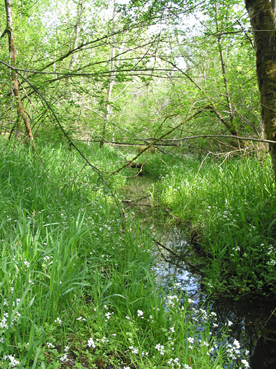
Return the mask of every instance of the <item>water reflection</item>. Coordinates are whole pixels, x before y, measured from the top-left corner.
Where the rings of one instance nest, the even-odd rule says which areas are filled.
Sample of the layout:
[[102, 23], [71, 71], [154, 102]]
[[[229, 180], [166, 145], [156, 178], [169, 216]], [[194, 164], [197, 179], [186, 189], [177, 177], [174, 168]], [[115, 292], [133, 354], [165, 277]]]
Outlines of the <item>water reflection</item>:
[[[275, 313], [276, 301], [266, 300], [259, 298], [252, 299], [246, 298], [237, 300], [229, 298], [216, 298], [207, 296], [202, 283], [202, 277], [201, 273], [202, 259], [195, 257], [181, 230], [175, 230], [161, 240], [163, 244], [181, 257], [177, 259], [168, 252], [163, 250], [163, 256], [167, 261], [163, 260], [156, 264], [156, 270], [158, 274], [159, 282], [170, 288], [172, 279], [183, 286], [189, 295], [199, 307], [205, 307], [208, 305], [210, 310], [216, 313], [219, 326], [227, 325], [230, 320], [233, 324], [231, 327], [231, 334], [232, 340], [237, 339], [240, 343], [242, 348], [248, 350], [250, 358], [250, 364], [252, 369], [276, 369], [276, 317]], [[199, 274], [195, 273], [195, 269], [199, 269]]]

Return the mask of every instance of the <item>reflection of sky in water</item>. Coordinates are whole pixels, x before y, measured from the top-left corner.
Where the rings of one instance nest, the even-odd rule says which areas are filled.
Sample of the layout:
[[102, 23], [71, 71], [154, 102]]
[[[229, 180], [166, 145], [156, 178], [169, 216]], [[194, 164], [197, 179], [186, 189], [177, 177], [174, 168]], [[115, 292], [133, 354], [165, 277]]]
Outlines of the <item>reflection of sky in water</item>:
[[[197, 277], [193, 276], [189, 271], [178, 268], [174, 266], [163, 260], [158, 262], [155, 268], [158, 276], [159, 281], [165, 286], [170, 286], [172, 278], [176, 283], [180, 283], [185, 289], [188, 293], [197, 293], [197, 295], [200, 288], [199, 282]], [[185, 263], [181, 263], [182, 265]]]
[[[230, 320], [233, 324], [231, 327], [231, 341], [238, 340], [243, 348], [249, 350], [249, 356], [252, 356], [255, 350], [255, 354], [251, 359], [251, 365], [252, 369], [276, 369], [276, 315], [271, 318], [266, 327], [269, 334], [269, 340], [260, 339], [262, 332], [262, 328], [276, 306], [276, 301], [265, 301], [261, 299], [251, 299], [248, 297], [236, 301], [230, 298], [208, 298], [202, 287], [201, 277], [189, 271], [192, 260], [191, 250], [185, 239], [185, 235], [179, 230], [175, 230], [161, 240], [160, 242], [177, 254], [182, 256], [182, 260], [177, 260], [171, 257], [167, 251], [163, 250], [165, 258], [169, 259], [170, 263], [161, 259], [156, 263], [155, 269], [157, 276], [157, 283], [162, 283], [166, 288], [170, 289], [173, 282], [178, 283], [186, 290], [188, 294], [195, 302], [196, 308], [208, 305], [210, 310], [216, 313], [219, 327], [226, 325]], [[177, 263], [178, 266], [172, 265]], [[187, 260], [187, 264], [183, 261]]]

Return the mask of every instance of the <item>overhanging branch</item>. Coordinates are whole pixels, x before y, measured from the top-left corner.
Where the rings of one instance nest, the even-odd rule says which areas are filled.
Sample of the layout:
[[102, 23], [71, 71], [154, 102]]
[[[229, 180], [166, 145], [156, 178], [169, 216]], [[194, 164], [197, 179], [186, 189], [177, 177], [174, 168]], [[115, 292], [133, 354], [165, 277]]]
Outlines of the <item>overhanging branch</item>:
[[135, 160], [151, 147], [153, 147], [156, 143], [160, 141], [165, 137], [172, 133], [174, 131], [178, 129], [178, 128], [197, 116], [198, 115], [204, 111], [208, 109], [210, 109], [210, 105], [207, 106], [201, 109], [191, 116], [187, 118], [187, 119], [180, 123], [175, 127], [171, 129], [160, 137], [156, 139], [153, 139], [151, 143], [147, 146], [138, 154], [131, 160], [129, 161], [123, 166], [110, 174], [110, 176], [120, 171], [126, 167], [127, 167]]
[[[51, 111], [53, 115], [55, 120], [60, 128], [63, 134], [69, 142], [70, 146], [74, 148], [80, 155], [85, 161], [97, 174], [98, 175], [109, 190], [112, 196], [113, 197], [122, 217], [123, 217], [124, 213], [122, 208], [116, 198], [112, 190], [108, 184], [107, 183], [99, 169], [92, 164], [86, 157], [82, 152], [74, 143], [68, 135], [61, 124], [56, 114], [48, 102], [45, 98], [30, 81], [29, 81], [18, 71], [14, 67], [10, 66], [8, 67], [12, 69], [12, 70], [20, 76], [40, 97], [44, 102], [49, 110]], [[6, 66], [8, 65], [0, 60], [0, 63], [5, 65]]]

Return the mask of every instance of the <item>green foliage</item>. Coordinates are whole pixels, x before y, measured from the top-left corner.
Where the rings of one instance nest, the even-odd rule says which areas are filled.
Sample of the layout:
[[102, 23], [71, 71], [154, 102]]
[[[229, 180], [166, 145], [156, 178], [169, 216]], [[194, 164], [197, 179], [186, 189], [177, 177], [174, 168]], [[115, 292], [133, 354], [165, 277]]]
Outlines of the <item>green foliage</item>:
[[193, 232], [197, 234], [197, 238], [203, 253], [208, 260], [208, 268], [205, 269], [207, 285], [210, 291], [216, 290], [221, 292], [230, 293], [234, 292], [242, 294], [263, 293], [269, 295], [275, 292], [276, 279], [275, 270], [275, 216], [276, 210], [275, 185], [269, 158], [264, 163], [252, 158], [244, 158], [220, 161], [208, 159], [201, 163], [193, 158], [187, 156], [182, 162], [175, 165], [163, 179], [160, 188], [162, 192], [161, 198], [164, 203], [171, 208], [174, 215], [192, 223]]
[[[126, 219], [123, 223], [111, 197], [103, 189], [94, 175], [83, 167], [79, 156], [64, 147], [38, 146], [43, 162], [23, 145], [9, 150], [6, 142], [1, 141], [0, 220], [0, 291], [1, 296], [0, 313], [0, 362], [3, 369], [13, 366], [19, 368], [63, 368], [73, 364], [80, 369], [83, 362], [87, 367], [94, 368], [107, 364], [117, 367], [134, 365], [138, 368], [161, 368], [191, 367], [216, 369], [231, 363], [222, 341], [227, 338], [227, 328], [218, 333], [222, 338], [209, 335], [214, 316], [203, 310], [195, 311], [183, 290], [180, 295], [177, 288], [173, 287], [169, 294], [155, 281], [156, 276], [152, 268], [154, 261], [151, 238], [146, 231], [141, 231], [138, 224]], [[94, 163], [105, 165], [118, 154], [106, 147], [104, 151], [88, 145], [82, 148]], [[123, 181], [114, 179], [111, 185], [115, 188], [121, 187]], [[238, 367], [241, 356], [234, 360]]]

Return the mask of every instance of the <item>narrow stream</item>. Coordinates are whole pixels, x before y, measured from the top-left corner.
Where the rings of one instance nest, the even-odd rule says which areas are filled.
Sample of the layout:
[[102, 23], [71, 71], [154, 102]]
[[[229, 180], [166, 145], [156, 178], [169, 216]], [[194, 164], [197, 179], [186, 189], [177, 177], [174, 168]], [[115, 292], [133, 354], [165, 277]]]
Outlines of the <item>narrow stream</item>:
[[[251, 298], [246, 297], [237, 301], [233, 298], [227, 298], [211, 296], [207, 295], [204, 287], [202, 274], [198, 273], [204, 265], [200, 258], [196, 258], [195, 252], [188, 243], [185, 232], [178, 228], [168, 231], [161, 237], [161, 243], [181, 257], [177, 258], [170, 253], [162, 250], [163, 254], [168, 261], [160, 259], [155, 268], [160, 282], [169, 288], [173, 280], [181, 285], [187, 292], [189, 296], [195, 302], [195, 308], [205, 308], [208, 306], [210, 310], [216, 313], [219, 327], [225, 326], [229, 321], [233, 323], [231, 326], [231, 335], [232, 343], [235, 339], [240, 342], [241, 348], [249, 351], [248, 358], [250, 363], [251, 369], [276, 369], [276, 312], [276, 300], [266, 300], [261, 297]], [[125, 194], [130, 198], [137, 198], [140, 194], [140, 199], [134, 201], [135, 205], [139, 202], [139, 208], [142, 215], [139, 219], [141, 224], [147, 225], [150, 217], [153, 221], [155, 217], [150, 204], [149, 188], [153, 182], [151, 178], [145, 178], [136, 177], [131, 180], [131, 185], [127, 188]], [[152, 233], [155, 233], [153, 225]]]
[[156, 271], [160, 279], [166, 286], [170, 286], [172, 279], [183, 287], [194, 301], [197, 308], [206, 308], [208, 304], [210, 310], [216, 313], [219, 326], [223, 326], [230, 321], [234, 324], [231, 327], [231, 338], [239, 341], [242, 348], [249, 351], [248, 358], [250, 358], [251, 369], [276, 369], [276, 314], [273, 313], [276, 306], [276, 301], [263, 300], [259, 297], [254, 299], [246, 298], [235, 301], [236, 299], [207, 296], [203, 285], [201, 276], [191, 271], [191, 258], [188, 250], [189, 246], [183, 234], [180, 230], [176, 229], [163, 237], [162, 242], [168, 248], [174, 251], [178, 255], [182, 255], [181, 260], [177, 260], [166, 252], [165, 256], [169, 261], [162, 260], [156, 264]]

